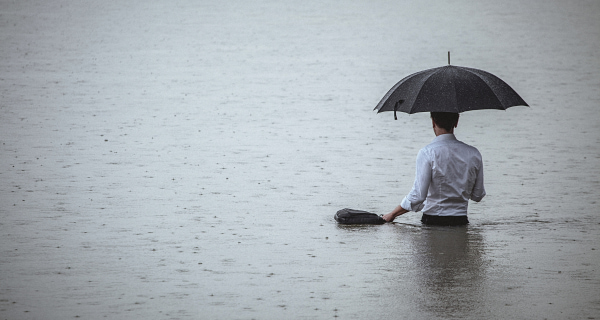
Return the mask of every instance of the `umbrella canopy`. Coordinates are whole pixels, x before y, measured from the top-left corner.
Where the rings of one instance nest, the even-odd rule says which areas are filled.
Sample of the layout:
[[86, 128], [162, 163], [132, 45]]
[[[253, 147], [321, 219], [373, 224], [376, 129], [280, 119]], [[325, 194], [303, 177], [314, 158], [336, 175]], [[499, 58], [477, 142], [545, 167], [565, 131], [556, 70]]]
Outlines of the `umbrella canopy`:
[[478, 69], [448, 65], [447, 66], [430, 69], [415, 73], [404, 78], [391, 88], [375, 108], [378, 112], [389, 111], [399, 111], [411, 114], [419, 112], [445, 112], [460, 113], [466, 111], [484, 109], [497, 109], [504, 110], [513, 106], [528, 106], [526, 102], [507, 84], [499, 78], [492, 74]]

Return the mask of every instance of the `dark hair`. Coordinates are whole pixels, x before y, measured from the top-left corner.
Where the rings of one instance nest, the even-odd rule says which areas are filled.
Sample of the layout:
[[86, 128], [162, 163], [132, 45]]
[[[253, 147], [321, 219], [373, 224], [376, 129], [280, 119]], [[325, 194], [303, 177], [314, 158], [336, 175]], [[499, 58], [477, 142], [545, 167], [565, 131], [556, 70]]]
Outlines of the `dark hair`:
[[457, 123], [459, 118], [459, 114], [457, 113], [443, 112], [431, 112], [431, 117], [436, 124], [438, 126], [446, 130], [447, 131], [453, 131], [454, 128]]

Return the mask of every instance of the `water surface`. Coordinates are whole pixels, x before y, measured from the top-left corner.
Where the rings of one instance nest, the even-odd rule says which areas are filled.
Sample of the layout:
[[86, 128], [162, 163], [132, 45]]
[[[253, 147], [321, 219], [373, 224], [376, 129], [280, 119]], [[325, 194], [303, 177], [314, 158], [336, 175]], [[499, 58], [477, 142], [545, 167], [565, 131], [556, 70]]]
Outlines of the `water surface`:
[[[225, 4], [193, 1], [133, 2], [67, 1], [0, 1], [0, 312], [7, 319], [133, 319], [399, 319], [545, 319], [600, 318], [598, 233], [599, 163], [600, 48], [599, 3], [595, 1], [419, 1], [306, 1], [294, 4], [271, 1], [235, 1]], [[376, 114], [371, 110], [392, 85], [409, 73], [446, 64], [446, 51], [452, 51], [452, 64], [488, 70], [506, 81], [532, 106], [462, 114], [456, 134], [460, 140], [478, 147], [484, 157], [487, 198], [469, 207], [469, 227], [447, 228], [421, 227], [419, 214], [406, 214], [391, 225], [338, 227], [332, 215], [344, 206], [385, 214], [397, 205], [413, 184], [415, 155], [434, 137], [428, 115]]]

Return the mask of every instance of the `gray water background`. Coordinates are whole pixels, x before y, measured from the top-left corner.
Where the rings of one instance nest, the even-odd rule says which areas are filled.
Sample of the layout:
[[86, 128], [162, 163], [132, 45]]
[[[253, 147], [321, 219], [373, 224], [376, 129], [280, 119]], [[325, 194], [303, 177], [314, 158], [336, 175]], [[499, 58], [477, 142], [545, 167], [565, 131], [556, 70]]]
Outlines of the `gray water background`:
[[[600, 319], [600, 222], [598, 206], [600, 179], [600, 1], [308, 1], [298, 2], [268, 1], [1, 1], [0, 15], [0, 318], [5, 319], [479, 319]], [[478, 147], [484, 157], [487, 197], [469, 206], [470, 225], [466, 228], [421, 227], [418, 213], [410, 213], [385, 226], [341, 227], [332, 218], [337, 209], [348, 207], [386, 213], [398, 204], [413, 184], [415, 153], [434, 138], [428, 115], [376, 114], [371, 110], [392, 85], [410, 73], [447, 64], [446, 51], [452, 51], [452, 64], [488, 70], [506, 81], [532, 106], [462, 114], [456, 134], [460, 140]]]

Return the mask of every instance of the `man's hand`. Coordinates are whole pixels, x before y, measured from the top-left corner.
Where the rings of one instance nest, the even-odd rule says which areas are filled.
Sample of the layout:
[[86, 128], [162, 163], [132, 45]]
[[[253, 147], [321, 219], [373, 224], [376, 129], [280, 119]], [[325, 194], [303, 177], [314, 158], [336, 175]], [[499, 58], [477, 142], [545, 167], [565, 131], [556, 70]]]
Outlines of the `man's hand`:
[[399, 205], [391, 212], [381, 217], [387, 222], [392, 222], [396, 217], [408, 212], [410, 212]]
[[392, 213], [388, 213], [388, 214], [382, 216], [383, 219], [387, 222], [392, 222], [395, 218], [395, 217]]

